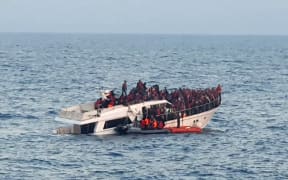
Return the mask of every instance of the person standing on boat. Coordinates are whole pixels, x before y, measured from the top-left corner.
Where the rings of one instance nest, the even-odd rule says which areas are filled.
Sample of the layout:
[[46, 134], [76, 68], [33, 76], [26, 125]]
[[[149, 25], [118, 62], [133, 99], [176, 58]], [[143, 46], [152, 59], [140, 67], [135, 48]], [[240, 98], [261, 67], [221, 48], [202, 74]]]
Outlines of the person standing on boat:
[[180, 128], [180, 112], [178, 110], [177, 115], [177, 128]]
[[221, 103], [221, 98], [222, 88], [220, 84], [219, 83], [216, 89], [216, 91], [218, 95], [218, 101], [219, 99], [218, 105], [222, 104]]
[[125, 93], [125, 96], [127, 96], [127, 82], [125, 79], [122, 85], [122, 97]]

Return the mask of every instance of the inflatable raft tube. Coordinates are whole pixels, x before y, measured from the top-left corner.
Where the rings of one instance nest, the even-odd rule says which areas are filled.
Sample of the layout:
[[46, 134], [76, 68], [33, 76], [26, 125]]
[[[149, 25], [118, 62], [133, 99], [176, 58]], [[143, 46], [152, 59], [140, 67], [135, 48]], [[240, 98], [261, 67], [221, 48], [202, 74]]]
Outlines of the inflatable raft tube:
[[171, 132], [167, 129], [157, 129], [147, 130], [143, 130], [139, 128], [130, 128], [129, 130], [128, 128], [127, 134], [166, 134]]
[[201, 133], [202, 131], [202, 129], [198, 127], [194, 127], [184, 126], [185, 127], [181, 127], [177, 128], [178, 127], [167, 128], [167, 131], [168, 129], [170, 133]]

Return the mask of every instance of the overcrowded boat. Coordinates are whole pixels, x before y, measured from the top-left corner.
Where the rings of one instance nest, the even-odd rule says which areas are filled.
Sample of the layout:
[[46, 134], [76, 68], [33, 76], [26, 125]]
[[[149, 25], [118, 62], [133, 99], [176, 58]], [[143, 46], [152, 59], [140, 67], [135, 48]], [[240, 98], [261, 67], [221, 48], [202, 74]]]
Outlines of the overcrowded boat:
[[58, 134], [91, 134], [96, 135], [137, 133], [139, 134], [162, 133], [174, 133], [191, 132], [200, 133], [204, 127], [206, 127], [221, 103], [221, 87], [219, 84], [217, 87], [202, 89], [179, 88], [174, 90], [160, 89], [158, 84], [147, 88], [146, 84], [139, 80], [136, 86], [127, 93], [127, 83], [125, 80], [122, 85], [122, 92], [120, 96], [115, 95], [114, 91], [107, 90], [102, 92], [102, 96], [94, 102], [90, 102], [61, 109], [59, 115], [55, 120], [71, 124], [69, 127], [61, 127], [56, 130]]

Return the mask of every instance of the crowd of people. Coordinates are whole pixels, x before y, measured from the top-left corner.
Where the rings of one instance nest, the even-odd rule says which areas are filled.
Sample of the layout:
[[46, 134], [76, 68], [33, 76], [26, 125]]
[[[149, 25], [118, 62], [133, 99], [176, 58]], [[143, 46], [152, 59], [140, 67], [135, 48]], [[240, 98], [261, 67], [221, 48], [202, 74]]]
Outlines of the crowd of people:
[[166, 88], [162, 89], [159, 88], [159, 85], [154, 85], [148, 88], [147, 89], [146, 83], [143, 83], [140, 79], [137, 83], [136, 87], [132, 88], [128, 94], [127, 91], [127, 81], [125, 80], [122, 85], [122, 92], [119, 98], [116, 97], [113, 91], [106, 92], [103, 97], [98, 99], [95, 103], [95, 109], [99, 109], [103, 108], [112, 107], [116, 105], [129, 105], [145, 101], [154, 100], [166, 100], [173, 104], [171, 108], [174, 113], [167, 114], [164, 117], [165, 111], [165, 107], [158, 107], [147, 109], [142, 109], [143, 113], [143, 118], [140, 124], [143, 129], [158, 129], [163, 127], [165, 121], [171, 119], [179, 117], [187, 116], [210, 110], [211, 109], [220, 105], [221, 101], [221, 93], [222, 89], [220, 85], [216, 87], [204, 89], [197, 89], [181, 88], [175, 89], [169, 92]]
[[140, 121], [140, 125], [141, 129], [162, 129], [164, 126], [164, 120], [160, 119], [153, 118], [155, 117], [150, 118], [147, 116], [148, 117], [144, 118]]

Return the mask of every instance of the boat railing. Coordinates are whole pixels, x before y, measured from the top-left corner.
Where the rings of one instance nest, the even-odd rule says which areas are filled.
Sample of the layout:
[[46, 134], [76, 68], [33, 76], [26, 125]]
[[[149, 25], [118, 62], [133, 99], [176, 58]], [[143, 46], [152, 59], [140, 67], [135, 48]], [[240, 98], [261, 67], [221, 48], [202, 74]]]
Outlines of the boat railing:
[[181, 114], [186, 113], [186, 115], [191, 115], [198, 114], [203, 112], [208, 111], [219, 106], [221, 103], [221, 96], [218, 96], [216, 99], [210, 102], [200, 105], [190, 108], [188, 108], [176, 111], [176, 112], [181, 113]]
[[83, 114], [83, 113], [75, 111], [72, 111], [62, 110], [59, 115], [60, 118], [62, 118], [74, 120], [82, 120]]
[[[61, 109], [59, 116], [61, 118], [69, 119], [74, 120], [79, 120], [79, 121], [88, 119], [90, 114], [89, 113], [94, 110], [94, 103], [90, 102], [90, 103], [81, 104], [74, 106], [73, 106], [66, 108]], [[88, 116], [85, 115], [87, 114]]]
[[[156, 115], [155, 119], [158, 121], [158, 120], [166, 122], [165, 121], [173, 120], [179, 118], [183, 119], [184, 117], [198, 114], [211, 110], [221, 105], [221, 95], [219, 95], [216, 99], [208, 103], [202, 104], [204, 105], [199, 105], [191, 108], [187, 108], [180, 110], [175, 110], [177, 111], [172, 110], [171, 112], [167, 112], [160, 114]], [[136, 127], [141, 127], [139, 119], [139, 120], [134, 122], [133, 126]]]
[[[179, 118], [183, 119], [184, 117], [198, 114], [211, 110], [221, 105], [221, 96], [219, 95], [216, 99], [208, 103], [207, 103], [190, 108], [180, 109], [182, 110], [176, 110], [172, 108], [171, 107], [170, 111], [164, 112], [166, 113], [159, 114], [155, 116], [156, 120], [167, 121]], [[139, 127], [140, 127], [140, 120], [142, 119], [137, 119], [139, 120], [135, 122], [134, 126]]]
[[203, 112], [205, 112], [215, 108], [219, 106], [220, 106], [221, 102], [221, 95], [219, 95], [216, 99], [212, 101], [201, 105], [195, 106], [191, 108], [189, 108], [174, 110], [160, 114], [156, 115], [156, 119], [158, 117], [165, 117], [164, 120], [178, 119], [176, 118], [179, 116], [181, 118], [188, 116], [199, 114]]

